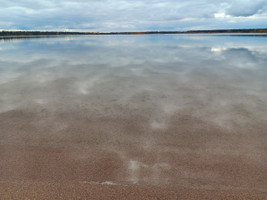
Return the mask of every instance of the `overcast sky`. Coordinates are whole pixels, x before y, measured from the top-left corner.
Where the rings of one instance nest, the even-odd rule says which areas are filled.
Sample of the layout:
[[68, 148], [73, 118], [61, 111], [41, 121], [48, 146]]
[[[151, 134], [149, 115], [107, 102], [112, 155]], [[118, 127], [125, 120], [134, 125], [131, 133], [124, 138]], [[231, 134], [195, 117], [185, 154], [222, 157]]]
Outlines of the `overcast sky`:
[[236, 28], [267, 28], [267, 0], [71, 0], [0, 0], [0, 29], [9, 30], [19, 29], [20, 30], [56, 30], [113, 31], [160, 30], [178, 30], [201, 29]]

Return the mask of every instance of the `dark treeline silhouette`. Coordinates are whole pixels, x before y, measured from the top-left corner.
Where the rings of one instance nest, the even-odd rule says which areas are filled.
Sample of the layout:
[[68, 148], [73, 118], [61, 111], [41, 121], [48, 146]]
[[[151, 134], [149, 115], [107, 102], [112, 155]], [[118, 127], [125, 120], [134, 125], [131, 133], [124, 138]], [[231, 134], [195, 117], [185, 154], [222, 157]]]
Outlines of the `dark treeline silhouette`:
[[1, 36], [0, 34], [0, 42], [2, 41], [6, 41], [6, 42], [15, 40], [24, 39], [22, 40], [28, 39], [32, 39], [37, 38], [35, 39], [42, 38], [53, 38], [58, 36], [54, 35], [9, 35]]
[[187, 31], [184, 33], [267, 33], [267, 29], [219, 29], [215, 30], [195, 30]]
[[[0, 36], [44, 36], [48, 35], [46, 36], [53, 35], [76, 35], [85, 34], [89, 34], [91, 33], [81, 32], [64, 32], [48, 31], [2, 31], [1, 33], [0, 31]], [[91, 34], [93, 34], [92, 32]]]
[[179, 31], [148, 31], [128, 32], [66, 32], [46, 31], [0, 31], [0, 36], [45, 36], [64, 35], [114, 35], [119, 34], [123, 35], [134, 34], [203, 34], [230, 33], [245, 33], [249, 34], [258, 33], [267, 33], [267, 29], [220, 29], [216, 30], [199, 30]]

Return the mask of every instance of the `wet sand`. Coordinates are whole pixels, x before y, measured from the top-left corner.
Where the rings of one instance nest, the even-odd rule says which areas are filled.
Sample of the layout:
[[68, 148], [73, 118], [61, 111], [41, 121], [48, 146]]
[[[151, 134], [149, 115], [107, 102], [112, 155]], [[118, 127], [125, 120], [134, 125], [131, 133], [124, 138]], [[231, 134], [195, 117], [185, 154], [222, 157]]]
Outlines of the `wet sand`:
[[[144, 125], [150, 122], [140, 116], [121, 117], [93, 119], [79, 116], [79, 112], [70, 114], [62, 113], [57, 115], [53, 114], [54, 120], [46, 123], [42, 129], [34, 123], [42, 118], [34, 113], [17, 112], [12, 111], [1, 115], [0, 125], [2, 129], [0, 150], [1, 160], [1, 199], [80, 199], [111, 199], [181, 199], [262, 199], [266, 197], [266, 155], [264, 132], [267, 128], [266, 124], [253, 124], [249, 126], [227, 131], [222, 128], [205, 123], [198, 119], [193, 119], [187, 116], [174, 115], [166, 128], [158, 127], [148, 128]], [[49, 130], [63, 122], [69, 126], [52, 134]], [[46, 119], [50, 119], [49, 114], [44, 114]], [[253, 127], [253, 138], [250, 134]]]
[[[267, 89], [265, 49], [258, 52], [253, 47], [241, 48], [212, 48], [184, 45], [165, 48], [167, 44], [155, 41], [146, 43], [139, 37], [131, 44], [132, 37], [111, 42], [108, 38], [95, 39], [99, 47], [93, 51], [91, 41], [87, 38], [73, 41], [72, 47], [82, 47], [83, 51], [59, 53], [68, 41], [57, 39], [53, 42], [49, 39], [38, 41], [26, 40], [29, 44], [24, 52], [21, 46], [15, 51], [19, 56], [16, 64], [12, 56], [8, 62], [5, 57], [0, 57], [0, 62], [10, 66], [2, 69], [0, 84], [0, 199], [153, 199], [267, 199]], [[35, 45], [49, 45], [45, 52], [31, 50]], [[94, 60], [100, 48], [105, 64], [98, 63], [99, 59]], [[156, 45], [155, 51], [149, 51], [152, 45]], [[119, 51], [123, 47], [128, 47], [127, 51]], [[189, 51], [194, 60], [188, 57]], [[240, 63], [247, 68], [240, 68]], [[24, 57], [23, 63], [18, 59]], [[33, 54], [27, 57], [29, 51]]]
[[137, 199], [146, 199], [150, 200], [167, 199], [173, 200], [182, 199], [194, 200], [195, 199], [221, 199], [225, 200], [240, 199], [253, 199], [262, 200], [266, 199], [266, 195], [262, 193], [247, 191], [213, 190], [190, 189], [182, 188], [163, 187], [130, 185], [122, 186], [95, 185], [72, 183], [60, 183], [62, 184], [55, 183], [33, 182], [25, 182], [21, 183], [19, 182], [13, 183], [8, 182], [6, 183], [0, 183], [1, 199], [73, 199], [128, 199], [132, 200]]

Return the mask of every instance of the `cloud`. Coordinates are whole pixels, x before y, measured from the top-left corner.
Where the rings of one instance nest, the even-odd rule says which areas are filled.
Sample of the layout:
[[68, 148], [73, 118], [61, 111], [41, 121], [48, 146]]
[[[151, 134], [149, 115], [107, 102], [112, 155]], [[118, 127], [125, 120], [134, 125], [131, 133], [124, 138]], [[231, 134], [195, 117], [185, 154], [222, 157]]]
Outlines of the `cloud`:
[[241, 17], [239, 16], [244, 17], [253, 16], [253, 15], [262, 13], [267, 11], [266, 10], [267, 2], [264, 0], [245, 0], [239, 1], [241, 0], [236, 0], [231, 3], [229, 7], [226, 11], [226, 13], [232, 16]]
[[37, 1], [29, 0], [16, 0], [12, 1], [6, 0], [2, 0], [0, 9], [1, 15], [0, 24], [0, 28], [4, 29], [49, 30], [63, 30], [67, 29], [74, 30], [103, 31], [154, 30], [180, 30], [189, 29], [232, 28], [237, 27], [240, 22], [237, 18], [240, 17], [246, 18], [257, 15], [258, 17], [251, 22], [251, 26], [256, 23], [258, 27], [266, 27], [266, 13], [267, 7], [264, 0], [237, 0], [233, 1], [227, 0], [222, 1], [218, 0], [161, 0], [156, 0], [152, 1], [146, 0], [89, 0], [78, 0], [74, 1], [66, 0], [41, 0]]

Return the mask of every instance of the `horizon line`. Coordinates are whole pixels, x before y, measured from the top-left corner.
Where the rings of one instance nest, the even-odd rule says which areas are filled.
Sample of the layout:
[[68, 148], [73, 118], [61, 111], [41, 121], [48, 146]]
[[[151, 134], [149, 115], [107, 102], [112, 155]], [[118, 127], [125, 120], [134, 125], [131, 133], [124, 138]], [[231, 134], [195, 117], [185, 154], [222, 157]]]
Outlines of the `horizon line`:
[[230, 33], [228, 34], [235, 33], [251, 33], [249, 34], [266, 33], [267, 35], [267, 28], [247, 28], [243, 29], [213, 29], [207, 30], [209, 29], [197, 30], [175, 31], [164, 30], [150, 31], [152, 30], [140, 31], [114, 31], [110, 32], [86, 31], [59, 31], [53, 30], [55, 31], [47, 30], [0, 30], [0, 36], [14, 36], [18, 35], [23, 36], [23, 35], [27, 36], [34, 35], [43, 35], [41, 34], [50, 35], [117, 35], [122, 34], [120, 35], [135, 34], [199, 34], [220, 33]]

